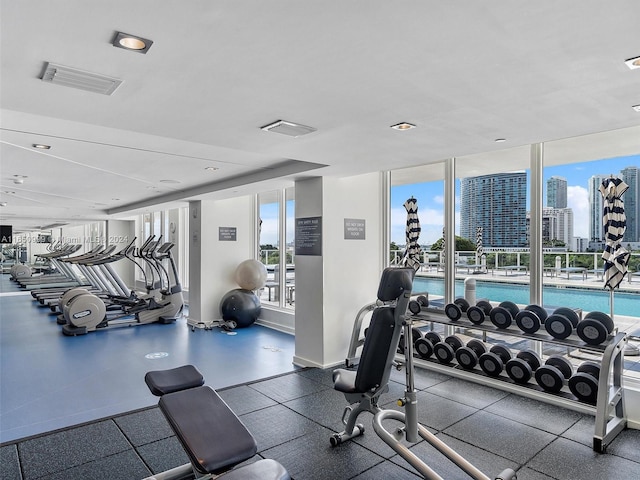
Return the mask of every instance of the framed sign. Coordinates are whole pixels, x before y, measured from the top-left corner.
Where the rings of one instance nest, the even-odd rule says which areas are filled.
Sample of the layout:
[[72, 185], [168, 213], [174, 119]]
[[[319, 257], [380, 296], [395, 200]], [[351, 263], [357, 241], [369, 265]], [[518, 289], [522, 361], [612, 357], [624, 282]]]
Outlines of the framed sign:
[[296, 218], [295, 229], [295, 255], [322, 256], [322, 217], [307, 217], [305, 218]]
[[237, 239], [237, 227], [219, 227], [219, 241], [236, 241]]
[[350, 239], [361, 240], [365, 240], [365, 228], [366, 224], [365, 219], [350, 219], [344, 218], [344, 239], [346, 240]]

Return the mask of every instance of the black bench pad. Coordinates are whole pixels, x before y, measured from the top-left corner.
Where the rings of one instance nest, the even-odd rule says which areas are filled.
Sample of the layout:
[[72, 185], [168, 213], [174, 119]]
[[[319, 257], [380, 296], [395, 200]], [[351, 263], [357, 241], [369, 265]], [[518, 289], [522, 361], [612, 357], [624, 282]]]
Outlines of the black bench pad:
[[333, 371], [332, 378], [333, 376], [334, 386], [335, 390], [345, 393], [355, 393], [355, 382], [357, 371], [342, 369], [338, 369]]
[[282, 465], [275, 461], [270, 459], [264, 459], [249, 465], [237, 468], [220, 477], [220, 480], [291, 480], [291, 478]]
[[257, 451], [257, 446], [252, 435], [214, 390], [206, 386], [202, 386], [163, 395], [160, 399], [159, 406], [182, 444], [194, 467], [204, 474], [208, 473], [219, 474], [252, 457]]
[[145, 381], [152, 394], [156, 396], [161, 396], [165, 394], [196, 387], [204, 385], [204, 378], [194, 365], [186, 365], [171, 369], [146, 372]]

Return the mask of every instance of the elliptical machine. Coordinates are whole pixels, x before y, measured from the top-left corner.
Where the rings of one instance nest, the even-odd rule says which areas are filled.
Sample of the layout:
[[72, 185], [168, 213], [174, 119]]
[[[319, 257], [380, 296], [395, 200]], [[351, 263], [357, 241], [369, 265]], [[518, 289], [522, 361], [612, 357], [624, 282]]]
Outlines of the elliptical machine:
[[[128, 309], [123, 306], [123, 313], [114, 317], [107, 316], [107, 310], [104, 300], [93, 294], [80, 292], [69, 300], [62, 308], [62, 318], [65, 323], [62, 328], [63, 334], [70, 336], [82, 335], [98, 329], [103, 329], [112, 327], [133, 326], [155, 323], [167, 324], [175, 322], [181, 315], [184, 307], [182, 289], [179, 279], [176, 265], [171, 252], [174, 244], [169, 242], [160, 245], [158, 240], [151, 248], [147, 248], [151, 243], [149, 238], [145, 243], [145, 259], [154, 264], [150, 274], [156, 278], [158, 274], [160, 287], [157, 295], [147, 295], [143, 302], [137, 302], [135, 309]], [[168, 261], [171, 269], [167, 270], [162, 264], [164, 260]]]

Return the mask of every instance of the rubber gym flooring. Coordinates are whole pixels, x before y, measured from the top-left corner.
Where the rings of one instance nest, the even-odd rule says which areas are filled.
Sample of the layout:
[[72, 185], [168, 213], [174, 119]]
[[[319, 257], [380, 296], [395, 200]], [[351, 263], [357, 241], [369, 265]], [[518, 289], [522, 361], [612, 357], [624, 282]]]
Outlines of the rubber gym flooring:
[[[186, 457], [143, 382], [144, 371], [194, 363], [255, 436], [261, 457], [276, 459], [286, 467], [294, 480], [391, 479], [417, 479], [408, 464], [374, 434], [369, 413], [360, 417], [366, 428], [365, 435], [332, 449], [328, 441], [331, 433], [342, 429], [341, 416], [346, 403], [342, 394], [332, 389], [331, 370], [292, 368], [292, 339], [257, 326], [229, 336], [211, 331], [189, 332], [185, 325], [157, 325], [113, 330], [68, 339], [28, 295], [15, 295], [11, 285], [4, 284], [0, 304], [2, 442], [0, 449], [0, 480], [65, 479], [138, 479], [187, 462]], [[517, 469], [519, 480], [557, 480], [640, 479], [640, 430], [625, 430], [612, 442], [606, 455], [592, 452], [593, 417], [433, 372], [416, 370], [420, 421], [490, 477], [509, 467]], [[469, 478], [424, 441], [410, 447], [445, 479]], [[390, 392], [384, 395], [380, 404], [391, 409], [403, 392], [404, 372], [393, 372]], [[170, 353], [148, 359], [143, 352]], [[110, 400], [96, 406], [102, 396]]]

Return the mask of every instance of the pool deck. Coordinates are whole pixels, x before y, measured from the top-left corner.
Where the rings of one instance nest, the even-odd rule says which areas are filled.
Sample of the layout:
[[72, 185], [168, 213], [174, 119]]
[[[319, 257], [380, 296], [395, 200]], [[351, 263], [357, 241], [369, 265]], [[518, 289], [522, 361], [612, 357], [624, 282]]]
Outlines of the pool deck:
[[[564, 268], [558, 271], [554, 268], [544, 268], [543, 284], [552, 286], [561, 285], [577, 288], [587, 288], [603, 290], [604, 284], [602, 272], [578, 268]], [[522, 266], [511, 266], [489, 269], [485, 272], [480, 271], [477, 265], [457, 265], [456, 270], [456, 279], [474, 278], [479, 280], [508, 283], [521, 283], [530, 284], [528, 268]], [[640, 293], [640, 275], [636, 272], [626, 276], [616, 291], [623, 291], [635, 293]], [[424, 266], [415, 275], [430, 278], [443, 278], [443, 272], [440, 268], [429, 266]]]

